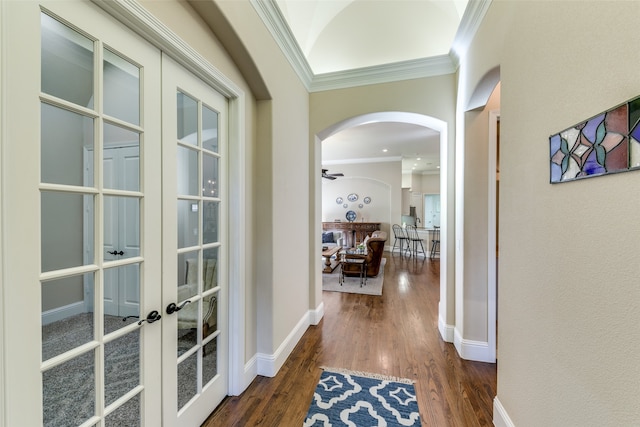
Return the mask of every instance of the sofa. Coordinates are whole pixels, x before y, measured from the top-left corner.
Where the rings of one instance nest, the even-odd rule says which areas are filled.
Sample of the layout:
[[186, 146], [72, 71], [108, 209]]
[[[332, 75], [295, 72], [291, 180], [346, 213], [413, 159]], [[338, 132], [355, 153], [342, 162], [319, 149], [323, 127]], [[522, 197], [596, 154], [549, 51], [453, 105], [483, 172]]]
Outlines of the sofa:
[[[366, 265], [366, 277], [376, 277], [379, 273], [382, 257], [387, 239], [387, 233], [383, 231], [376, 231], [365, 239], [365, 254], [346, 254], [345, 258], [356, 258], [365, 259]], [[359, 276], [361, 265], [354, 263], [342, 263], [343, 274], [347, 276]]]
[[327, 248], [339, 246], [337, 247], [344, 247], [344, 240], [343, 231], [324, 231], [322, 234], [322, 246]]

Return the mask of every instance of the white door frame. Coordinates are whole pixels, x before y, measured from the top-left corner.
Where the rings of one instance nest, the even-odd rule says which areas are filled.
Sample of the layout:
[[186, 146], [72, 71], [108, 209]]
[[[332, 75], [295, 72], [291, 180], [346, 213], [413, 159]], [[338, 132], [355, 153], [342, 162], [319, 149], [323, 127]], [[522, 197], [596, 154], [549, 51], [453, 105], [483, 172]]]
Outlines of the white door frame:
[[246, 94], [238, 86], [139, 4], [135, 2], [92, 0], [96, 4], [151, 43], [213, 88], [229, 99], [228, 143], [229, 147], [229, 229], [229, 333], [229, 394], [238, 395], [246, 389], [255, 376], [255, 368], [245, 361], [245, 297], [246, 263], [244, 255], [246, 248], [245, 224], [246, 220], [245, 208], [246, 204], [245, 115]]
[[500, 117], [500, 110], [490, 110], [489, 115], [488, 158], [488, 221], [487, 274], [487, 334], [488, 344], [487, 361], [493, 363], [496, 361], [497, 337], [496, 331], [497, 327], [496, 323], [497, 319], [497, 281], [498, 281], [496, 268], [497, 222], [497, 193], [496, 184], [498, 176], [497, 173], [498, 137], [497, 128]]

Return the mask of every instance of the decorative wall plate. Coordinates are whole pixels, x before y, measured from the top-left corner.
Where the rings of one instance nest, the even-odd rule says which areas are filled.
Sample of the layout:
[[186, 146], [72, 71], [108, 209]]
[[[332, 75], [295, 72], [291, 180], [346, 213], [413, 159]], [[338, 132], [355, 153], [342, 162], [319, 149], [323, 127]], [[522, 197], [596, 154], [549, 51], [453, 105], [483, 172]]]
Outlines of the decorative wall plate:
[[371, 202], [371, 198], [367, 196], [367, 198], [366, 196], [363, 200], [365, 204], [369, 204]]
[[342, 204], [343, 202], [343, 201], [342, 197], [338, 197], [337, 199], [336, 197], [336, 203], [338, 204]]
[[346, 219], [351, 222], [355, 221], [357, 214], [352, 210], [351, 210], [346, 213]]
[[347, 198], [350, 202], [354, 202], [358, 200], [358, 195], [356, 193], [352, 193], [348, 195]]

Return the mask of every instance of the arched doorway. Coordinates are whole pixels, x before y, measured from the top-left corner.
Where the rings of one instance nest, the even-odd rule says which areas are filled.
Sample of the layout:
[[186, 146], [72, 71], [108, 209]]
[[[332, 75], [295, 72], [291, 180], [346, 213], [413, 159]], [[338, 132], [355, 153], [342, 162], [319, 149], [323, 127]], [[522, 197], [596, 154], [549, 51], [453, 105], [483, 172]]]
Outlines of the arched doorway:
[[[312, 230], [311, 244], [318, 247], [315, 243], [317, 231], [321, 229], [321, 216], [319, 211], [321, 206], [320, 196], [321, 188], [321, 142], [331, 136], [343, 130], [365, 124], [390, 122], [414, 124], [432, 129], [439, 133], [440, 149], [440, 163], [441, 167], [440, 178], [441, 216], [440, 297], [438, 327], [444, 341], [453, 342], [453, 328], [448, 320], [449, 316], [453, 317], [453, 276], [448, 274], [448, 248], [452, 247], [450, 243], [453, 236], [448, 226], [448, 212], [452, 212], [450, 204], [454, 201], [448, 196], [449, 184], [449, 160], [448, 127], [447, 122], [433, 117], [415, 113], [389, 111], [372, 113], [352, 117], [336, 123], [317, 133], [315, 139], [315, 164], [313, 168], [315, 196], [313, 203], [315, 203], [315, 212]], [[313, 261], [314, 265], [313, 276], [315, 280], [311, 280], [310, 294], [318, 295], [321, 293], [322, 281], [320, 276], [321, 266], [320, 256], [315, 256]], [[315, 253], [316, 247], [311, 247], [311, 253]]]

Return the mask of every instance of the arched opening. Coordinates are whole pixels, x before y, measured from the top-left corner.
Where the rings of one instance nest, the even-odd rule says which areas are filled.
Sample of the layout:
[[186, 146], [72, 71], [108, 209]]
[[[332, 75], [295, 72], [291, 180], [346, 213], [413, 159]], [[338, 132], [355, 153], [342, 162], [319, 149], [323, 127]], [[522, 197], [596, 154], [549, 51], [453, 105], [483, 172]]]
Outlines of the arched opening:
[[[440, 277], [439, 328], [442, 338], [446, 341], [452, 342], [452, 336], [447, 329], [447, 296], [452, 293], [448, 291], [447, 265], [448, 261], [447, 251], [449, 239], [452, 235], [448, 226], [449, 195], [448, 168], [448, 126], [446, 122], [436, 118], [415, 113], [391, 111], [371, 113], [349, 118], [328, 127], [316, 134], [315, 139], [315, 163], [311, 168], [314, 174], [315, 212], [312, 229], [314, 234], [318, 234], [321, 227], [321, 167], [321, 144], [323, 140], [345, 129], [366, 124], [390, 122], [412, 124], [429, 128], [439, 133], [440, 155], [440, 163], [441, 167], [440, 176], [441, 220]], [[314, 256], [314, 271], [311, 285], [310, 294], [320, 296], [322, 287], [321, 272], [321, 257]], [[316, 238], [312, 235], [311, 244], [315, 246]], [[318, 249], [312, 246], [311, 253], [317, 253]], [[321, 307], [321, 304], [315, 304], [314, 307]]]
[[[461, 160], [456, 166], [458, 187], [456, 193], [459, 200], [456, 204], [456, 217], [464, 226], [455, 230], [462, 236], [459, 253], [456, 259], [456, 331], [454, 342], [461, 357], [465, 359], [494, 363], [496, 359], [497, 337], [497, 267], [499, 175], [498, 171], [500, 99], [500, 67], [495, 67], [485, 73], [473, 89], [462, 115], [463, 136], [457, 147]], [[479, 163], [477, 159], [487, 159]]]

